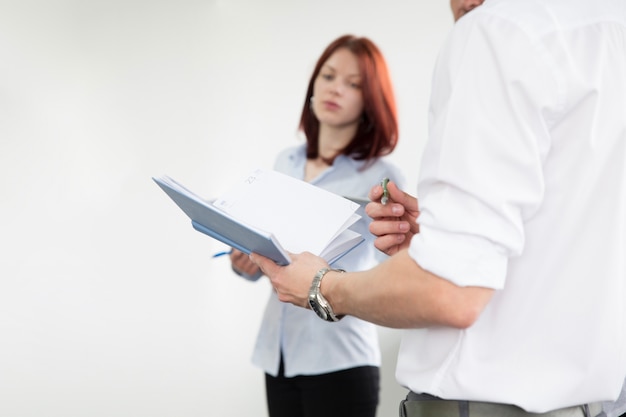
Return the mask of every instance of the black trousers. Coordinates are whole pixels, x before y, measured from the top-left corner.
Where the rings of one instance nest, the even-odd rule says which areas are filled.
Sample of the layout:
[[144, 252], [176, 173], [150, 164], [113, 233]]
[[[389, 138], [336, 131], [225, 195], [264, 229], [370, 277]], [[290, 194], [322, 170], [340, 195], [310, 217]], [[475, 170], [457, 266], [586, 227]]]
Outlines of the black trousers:
[[379, 368], [371, 366], [358, 367], [331, 373], [309, 376], [297, 376], [288, 378], [284, 376], [284, 367], [281, 359], [279, 374], [276, 378], [266, 373], [266, 392], [269, 417], [375, 417], [379, 399], [380, 377]]

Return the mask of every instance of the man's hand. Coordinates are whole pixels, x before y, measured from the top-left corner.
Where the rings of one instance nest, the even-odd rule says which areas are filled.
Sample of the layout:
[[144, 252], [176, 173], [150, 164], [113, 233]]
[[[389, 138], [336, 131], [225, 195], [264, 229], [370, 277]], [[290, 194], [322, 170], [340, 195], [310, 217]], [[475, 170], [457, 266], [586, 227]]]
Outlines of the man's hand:
[[311, 284], [315, 275], [321, 268], [328, 267], [327, 262], [322, 258], [307, 252], [299, 254], [288, 253], [292, 261], [288, 266], [279, 266], [272, 260], [255, 253], [250, 254], [251, 261], [255, 263], [270, 280], [277, 294], [280, 301], [291, 303], [297, 306], [308, 308], [308, 295]]
[[419, 232], [419, 226], [417, 220], [419, 213], [418, 203], [417, 199], [399, 189], [396, 184], [390, 181], [387, 185], [389, 196], [387, 204], [383, 205], [379, 201], [383, 194], [383, 189], [381, 185], [376, 185], [370, 190], [369, 197], [372, 201], [366, 207], [365, 212], [373, 219], [368, 230], [377, 237], [374, 243], [375, 247], [388, 255], [392, 255], [409, 246], [412, 236]]

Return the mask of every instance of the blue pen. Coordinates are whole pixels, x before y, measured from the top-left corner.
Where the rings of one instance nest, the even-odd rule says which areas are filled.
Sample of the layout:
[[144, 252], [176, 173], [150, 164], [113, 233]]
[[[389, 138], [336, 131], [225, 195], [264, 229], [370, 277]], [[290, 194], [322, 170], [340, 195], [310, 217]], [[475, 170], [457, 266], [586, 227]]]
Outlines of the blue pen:
[[230, 251], [224, 251], [216, 253], [213, 256], [212, 254], [212, 258], [215, 258], [220, 257], [226, 255], [230, 255], [232, 252], [232, 250], [228, 250]]

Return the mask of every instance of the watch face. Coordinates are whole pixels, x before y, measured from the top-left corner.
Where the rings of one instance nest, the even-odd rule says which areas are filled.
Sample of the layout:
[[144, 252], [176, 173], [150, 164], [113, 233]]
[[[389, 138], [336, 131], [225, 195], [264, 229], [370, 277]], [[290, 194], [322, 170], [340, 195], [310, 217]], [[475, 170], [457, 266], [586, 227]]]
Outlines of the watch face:
[[316, 299], [310, 298], [309, 300], [309, 304], [311, 308], [318, 316], [324, 320], [328, 321], [328, 316], [325, 310], [320, 305]]

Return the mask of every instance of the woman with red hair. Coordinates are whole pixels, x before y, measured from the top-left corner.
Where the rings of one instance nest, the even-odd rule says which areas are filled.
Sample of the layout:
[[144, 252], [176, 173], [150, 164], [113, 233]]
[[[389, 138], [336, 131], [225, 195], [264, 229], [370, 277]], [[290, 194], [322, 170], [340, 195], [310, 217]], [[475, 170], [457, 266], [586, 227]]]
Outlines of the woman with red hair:
[[[398, 129], [395, 98], [386, 62], [378, 47], [368, 38], [345, 35], [333, 41], [319, 57], [308, 85], [300, 120], [300, 129], [306, 138], [306, 144], [289, 148], [278, 154], [275, 169], [340, 195], [365, 201], [371, 187], [386, 177], [402, 183], [403, 179], [398, 169], [382, 158], [393, 151], [398, 141]], [[340, 320], [333, 316], [326, 321], [320, 320], [313, 311], [280, 302], [272, 291], [265, 311], [253, 356], [253, 363], [265, 371], [267, 400], [270, 417], [350, 417], [374, 417], [378, 406], [381, 356], [376, 326], [353, 317], [346, 317]], [[361, 218], [356, 228], [367, 240], [335, 263], [333, 267], [352, 271], [367, 269], [384, 259], [385, 255], [375, 249], [369, 227], [369, 217], [360, 209]], [[251, 280], [257, 280], [262, 274], [245, 254], [234, 250], [231, 255], [232, 267], [239, 274]]]

